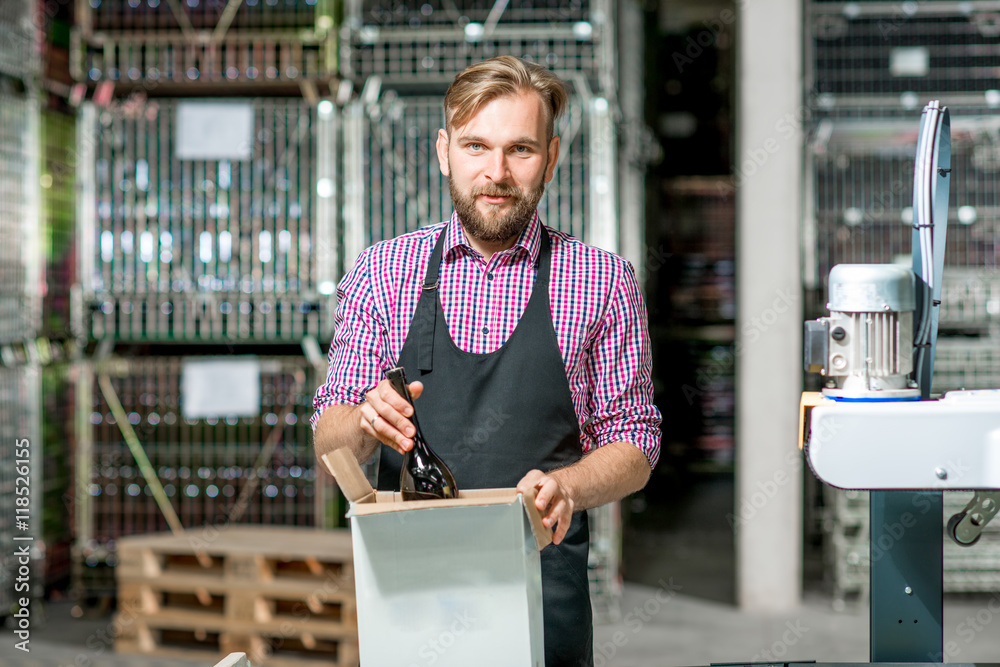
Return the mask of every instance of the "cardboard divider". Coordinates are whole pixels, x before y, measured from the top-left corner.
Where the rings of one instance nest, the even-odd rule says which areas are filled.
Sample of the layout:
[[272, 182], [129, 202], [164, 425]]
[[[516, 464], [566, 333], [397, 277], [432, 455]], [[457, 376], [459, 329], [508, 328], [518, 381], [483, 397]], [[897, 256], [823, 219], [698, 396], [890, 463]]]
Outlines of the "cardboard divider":
[[[400, 492], [376, 492], [371, 486], [352, 452], [344, 447], [320, 456], [351, 505], [348, 516], [360, 516], [390, 512], [437, 508], [506, 504], [513, 502], [519, 494], [514, 488], [496, 489], [471, 489], [459, 492], [459, 498], [435, 500], [404, 501]], [[552, 543], [553, 531], [544, 526], [541, 515], [535, 504], [537, 489], [532, 488], [521, 500], [533, 530], [539, 551]]]

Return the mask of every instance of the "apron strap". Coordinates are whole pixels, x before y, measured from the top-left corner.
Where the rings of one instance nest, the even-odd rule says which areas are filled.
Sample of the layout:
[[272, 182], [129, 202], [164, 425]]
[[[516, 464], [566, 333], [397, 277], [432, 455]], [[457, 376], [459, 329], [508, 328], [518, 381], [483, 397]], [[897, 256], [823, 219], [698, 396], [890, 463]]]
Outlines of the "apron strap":
[[439, 273], [447, 227], [440, 232], [429, 260], [416, 310], [412, 324], [418, 327], [417, 365], [420, 372], [424, 374], [433, 370], [433, 347], [437, 316], [438, 289]]

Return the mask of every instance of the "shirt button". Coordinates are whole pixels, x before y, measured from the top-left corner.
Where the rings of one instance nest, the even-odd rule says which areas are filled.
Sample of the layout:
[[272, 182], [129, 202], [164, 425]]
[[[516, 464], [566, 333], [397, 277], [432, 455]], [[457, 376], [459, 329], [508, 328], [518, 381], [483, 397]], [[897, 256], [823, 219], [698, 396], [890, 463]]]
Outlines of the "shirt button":
[[487, 272], [486, 276], [489, 281], [492, 281], [494, 278], [494, 276], [492, 272]]
[[484, 326], [482, 329], [482, 332], [484, 335], [489, 333], [489, 328]]

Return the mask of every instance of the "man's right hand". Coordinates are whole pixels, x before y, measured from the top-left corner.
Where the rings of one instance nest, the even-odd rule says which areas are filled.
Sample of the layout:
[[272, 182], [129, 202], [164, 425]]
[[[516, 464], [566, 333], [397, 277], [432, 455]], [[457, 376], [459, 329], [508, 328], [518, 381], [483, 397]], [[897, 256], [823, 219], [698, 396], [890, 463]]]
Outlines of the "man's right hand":
[[[413, 408], [404, 397], [399, 395], [387, 379], [383, 379], [370, 391], [366, 393], [366, 401], [359, 406], [360, 426], [362, 432], [377, 439], [402, 454], [412, 448], [415, 429], [409, 418], [413, 413]], [[422, 394], [423, 387], [422, 382], [416, 381], [406, 385], [411, 396], [414, 400]]]

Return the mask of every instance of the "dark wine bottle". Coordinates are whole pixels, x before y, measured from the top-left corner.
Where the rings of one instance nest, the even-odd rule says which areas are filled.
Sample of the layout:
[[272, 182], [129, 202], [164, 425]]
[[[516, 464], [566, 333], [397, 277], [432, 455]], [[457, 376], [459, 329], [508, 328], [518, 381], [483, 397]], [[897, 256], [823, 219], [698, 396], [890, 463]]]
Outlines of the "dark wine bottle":
[[410, 419], [415, 428], [414, 446], [404, 456], [400, 476], [400, 489], [404, 500], [419, 500], [457, 498], [458, 490], [453, 474], [443, 461], [432, 451], [423, 435], [412, 399], [407, 389], [404, 371], [401, 366], [386, 371], [386, 375], [397, 392], [410, 403], [414, 410]]

